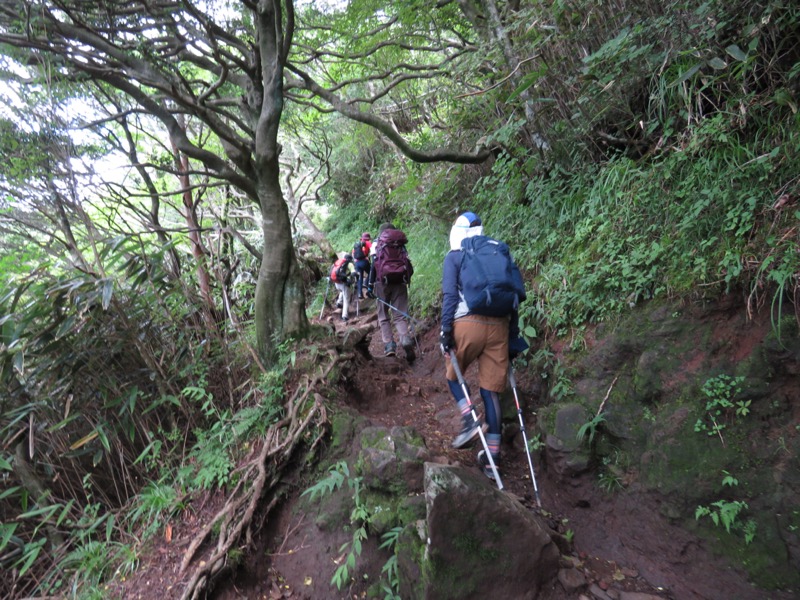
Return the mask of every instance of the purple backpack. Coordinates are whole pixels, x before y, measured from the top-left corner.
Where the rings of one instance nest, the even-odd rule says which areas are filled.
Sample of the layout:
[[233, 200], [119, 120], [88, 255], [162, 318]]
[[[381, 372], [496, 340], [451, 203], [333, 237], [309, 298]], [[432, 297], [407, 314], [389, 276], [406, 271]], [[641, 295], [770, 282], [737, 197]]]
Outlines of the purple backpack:
[[385, 284], [409, 284], [414, 271], [406, 250], [407, 238], [401, 230], [393, 229], [386, 229], [380, 235], [376, 243], [377, 248], [374, 262], [377, 280]]

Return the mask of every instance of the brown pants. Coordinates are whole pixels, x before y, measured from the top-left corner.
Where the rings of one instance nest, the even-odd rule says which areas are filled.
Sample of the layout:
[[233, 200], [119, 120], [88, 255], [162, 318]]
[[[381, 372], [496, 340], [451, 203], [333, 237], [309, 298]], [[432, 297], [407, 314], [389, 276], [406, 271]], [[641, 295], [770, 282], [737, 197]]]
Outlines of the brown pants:
[[[480, 388], [499, 393], [505, 390], [509, 363], [508, 352], [509, 318], [505, 317], [491, 317], [476, 315], [467, 315], [455, 320], [453, 330], [456, 358], [463, 375], [474, 360], [478, 359], [478, 380]], [[446, 362], [446, 378], [451, 381], [455, 381], [457, 377], [448, 355]]]

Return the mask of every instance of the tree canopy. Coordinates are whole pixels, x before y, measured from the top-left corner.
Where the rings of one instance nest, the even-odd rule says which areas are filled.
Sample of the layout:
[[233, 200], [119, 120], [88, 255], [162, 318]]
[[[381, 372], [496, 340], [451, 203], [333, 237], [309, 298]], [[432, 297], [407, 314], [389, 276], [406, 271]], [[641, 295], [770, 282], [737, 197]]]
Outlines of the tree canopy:
[[[314, 321], [323, 300], [319, 284], [334, 252], [352, 247], [353, 236], [392, 219], [410, 234], [416, 273], [411, 302], [425, 317], [437, 314], [442, 241], [455, 213], [478, 210], [490, 231], [515, 242], [514, 254], [533, 293], [521, 312], [524, 335], [548, 341], [567, 334], [577, 347], [586, 328], [653, 298], [685, 294], [695, 299], [738, 290], [749, 312], [772, 305], [776, 328], [785, 327], [784, 310], [800, 298], [797, 216], [799, 9], [783, 0], [551, 3], [487, 0], [301, 2], [289, 0], [2, 0], [0, 9], [0, 249], [0, 430], [0, 473], [14, 484], [0, 496], [0, 561], [15, 568], [2, 582], [18, 590], [50, 592], [68, 567], [57, 565], [59, 554], [143, 531], [141, 491], [177, 507], [179, 489], [202, 490], [230, 483], [241, 436], [272, 436], [264, 429], [280, 424], [296, 444], [318, 439], [325, 424], [314, 394], [287, 397], [288, 374], [299, 356], [292, 340], [305, 337], [311, 372], [323, 354]], [[561, 387], [565, 377], [546, 348], [537, 367]], [[321, 429], [307, 435], [297, 423]]]

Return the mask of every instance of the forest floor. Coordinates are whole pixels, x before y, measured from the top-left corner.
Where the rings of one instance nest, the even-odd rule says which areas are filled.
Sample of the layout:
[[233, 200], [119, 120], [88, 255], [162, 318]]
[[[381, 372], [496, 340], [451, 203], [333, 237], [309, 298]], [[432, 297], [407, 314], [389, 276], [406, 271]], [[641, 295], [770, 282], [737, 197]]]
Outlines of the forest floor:
[[[635, 481], [624, 493], [609, 494], [600, 489], [594, 474], [564, 482], [548, 471], [542, 457], [534, 455], [535, 476], [542, 507], [538, 507], [524, 446], [504, 442], [500, 467], [506, 493], [513, 494], [525, 507], [542, 515], [554, 530], [573, 538], [573, 559], [587, 580], [584, 589], [567, 593], [557, 580], [539, 593], [539, 600], [600, 599], [605, 590], [610, 598], [654, 599], [689, 600], [749, 600], [789, 598], [753, 589], [742, 573], [711, 553], [702, 541], [670, 523], [658, 512], [658, 499], [636, 489]], [[450, 444], [459, 427], [459, 418], [444, 379], [444, 360], [438, 348], [438, 334], [435, 323], [419, 323], [416, 329], [418, 344], [417, 359], [409, 364], [398, 347], [398, 357], [385, 357], [375, 317], [374, 299], [360, 303], [359, 316], [344, 324], [337, 315], [327, 314], [325, 318], [341, 332], [347, 327], [371, 325], [375, 328], [362, 352], [356, 355], [354, 367], [343, 385], [342, 400], [369, 423], [380, 426], [411, 426], [423, 436], [433, 461], [448, 464], [460, 464], [476, 469], [477, 447], [455, 450]], [[340, 590], [330, 584], [332, 574], [343, 558], [340, 545], [349, 540], [352, 533], [324, 531], [313, 523], [313, 518], [297, 508], [302, 488], [298, 485], [257, 536], [235, 574], [220, 583], [210, 597], [226, 600], [283, 598], [313, 600], [366, 598], [369, 585], [375, 583], [388, 556], [375, 540], [367, 540], [356, 570], [364, 579], [356, 578], [348, 588]], [[160, 540], [126, 583], [109, 590], [115, 596], [145, 600], [164, 600], [176, 597], [180, 583], [174, 579], [183, 551], [181, 540], [192, 540], [193, 520], [202, 521], [202, 514], [193, 513], [172, 540]], [[539, 387], [520, 371], [518, 375], [518, 391], [524, 414], [533, 415], [538, 401], [534, 393]], [[199, 510], [213, 513], [221, 499], [211, 498]], [[476, 386], [474, 366], [464, 374], [472, 386]]]

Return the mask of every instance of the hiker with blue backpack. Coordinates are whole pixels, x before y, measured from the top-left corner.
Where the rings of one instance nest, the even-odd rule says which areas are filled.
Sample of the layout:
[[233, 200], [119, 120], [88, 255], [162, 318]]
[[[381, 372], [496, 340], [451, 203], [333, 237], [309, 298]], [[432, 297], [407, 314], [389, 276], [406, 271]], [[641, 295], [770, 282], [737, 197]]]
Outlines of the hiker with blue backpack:
[[[483, 235], [482, 219], [470, 211], [458, 216], [450, 232], [450, 250], [444, 259], [442, 282], [443, 301], [441, 316], [440, 347], [446, 358], [446, 377], [449, 388], [457, 403], [462, 417], [462, 429], [451, 444], [455, 448], [463, 448], [480, 436], [485, 448], [478, 453], [478, 461], [484, 473], [500, 485], [497, 466], [500, 456], [501, 429], [500, 394], [505, 390], [510, 361], [529, 346], [519, 335], [518, 306], [526, 297], [523, 280], [506, 244]], [[463, 374], [474, 361], [478, 361], [478, 380], [488, 430], [484, 437], [485, 425], [476, 417]]]
[[379, 228], [379, 235], [372, 247], [372, 261], [367, 288], [367, 297], [377, 299], [377, 311], [379, 328], [384, 346], [384, 355], [388, 357], [397, 355], [397, 345], [394, 340], [392, 326], [396, 329], [401, 346], [404, 350], [406, 359], [410, 362], [415, 361], [414, 340], [409, 332], [408, 313], [408, 286], [414, 270], [406, 249], [407, 239], [405, 234], [390, 223], [384, 223]]

